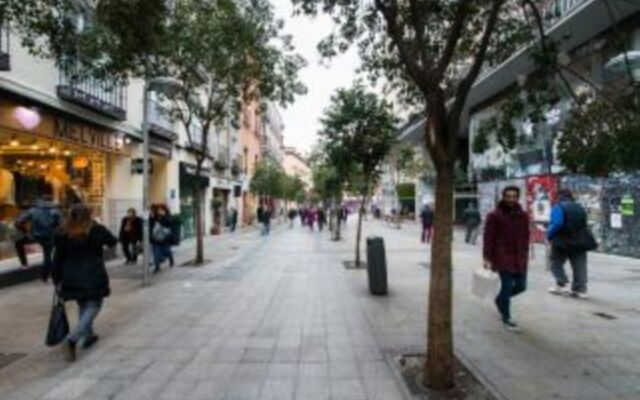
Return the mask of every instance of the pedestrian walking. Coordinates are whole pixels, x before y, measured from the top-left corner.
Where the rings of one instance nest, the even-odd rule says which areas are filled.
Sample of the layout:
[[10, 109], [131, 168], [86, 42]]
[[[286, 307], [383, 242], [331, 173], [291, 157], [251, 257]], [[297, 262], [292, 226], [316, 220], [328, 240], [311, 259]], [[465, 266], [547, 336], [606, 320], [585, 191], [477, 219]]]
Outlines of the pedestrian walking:
[[[556, 282], [555, 286], [549, 287], [549, 292], [553, 294], [565, 294], [584, 299], [588, 297], [587, 292], [588, 275], [587, 270], [587, 252], [597, 249], [598, 244], [588, 228], [586, 211], [582, 205], [575, 201], [572, 193], [568, 190], [561, 190], [558, 195], [558, 201], [552, 209], [550, 226], [547, 232], [547, 238], [551, 244], [551, 271]], [[569, 281], [565, 271], [564, 265], [568, 259], [572, 269], [573, 277], [570, 289], [568, 285]]]
[[311, 231], [313, 231], [316, 220], [317, 217], [315, 208], [309, 208], [307, 212], [307, 224], [309, 227]]
[[296, 217], [297, 213], [295, 209], [291, 209], [288, 213], [289, 223], [290, 228], [293, 228], [294, 224], [294, 221]]
[[491, 269], [499, 274], [501, 282], [500, 292], [494, 301], [501, 315], [504, 326], [507, 330], [517, 332], [519, 328], [512, 318], [510, 310], [511, 298], [526, 291], [529, 244], [529, 217], [519, 204], [520, 188], [513, 186], [509, 186], [502, 191], [502, 199], [494, 210], [487, 217], [484, 234], [484, 268]]
[[233, 207], [231, 207], [229, 217], [229, 226], [230, 232], [234, 233], [237, 227], [238, 217], [238, 211]]
[[138, 217], [135, 208], [131, 208], [127, 211], [127, 215], [122, 219], [119, 234], [119, 238], [125, 259], [125, 264], [136, 264], [143, 235], [143, 223], [142, 218]]
[[349, 211], [347, 207], [343, 205], [340, 210], [340, 220], [343, 225], [346, 226], [347, 221], [349, 213]]
[[475, 245], [478, 235], [479, 229], [481, 222], [481, 216], [479, 211], [475, 204], [476, 203], [471, 202], [468, 206], [464, 212], [463, 217], [463, 221], [466, 227], [466, 235], [465, 242], [469, 244]]
[[168, 259], [170, 268], [174, 266], [174, 258], [171, 246], [176, 243], [175, 233], [175, 225], [170, 212], [167, 206], [163, 204], [156, 204], [152, 206], [150, 221], [150, 239], [153, 255], [153, 273], [158, 273], [163, 262]]
[[324, 227], [326, 224], [327, 223], [326, 214], [323, 208], [319, 208], [317, 212], [318, 226], [319, 231], [322, 232]]
[[52, 196], [46, 193], [37, 201], [35, 206], [29, 209], [17, 218], [15, 224], [20, 231], [25, 232], [28, 230], [29, 234], [24, 236], [22, 241], [18, 247], [20, 247], [19, 256], [21, 262], [25, 267], [27, 264], [27, 259], [24, 247], [29, 241], [37, 243], [41, 246], [43, 253], [43, 265], [40, 272], [42, 281], [46, 282], [51, 272], [52, 264], [52, 256], [55, 236], [63, 221], [62, 214], [54, 204]]
[[78, 204], [72, 206], [67, 220], [61, 232], [57, 234], [54, 240], [55, 244], [55, 252], [52, 264], [52, 277], [59, 295], [64, 301], [76, 300], [79, 310], [78, 324], [75, 329], [69, 334], [64, 345], [65, 357], [68, 361], [74, 361], [76, 357], [76, 347], [80, 342], [83, 348], [88, 348], [95, 344], [98, 338], [93, 329], [93, 323], [103, 304], [103, 299], [110, 295], [109, 279], [105, 266], [103, 252], [104, 246], [115, 247], [117, 243], [116, 237], [105, 227], [92, 219], [91, 211], [86, 205]]
[[420, 216], [422, 229], [421, 232], [421, 243], [429, 243], [431, 242], [433, 226], [434, 214], [432, 208], [428, 204], [424, 204], [423, 208], [422, 208]]

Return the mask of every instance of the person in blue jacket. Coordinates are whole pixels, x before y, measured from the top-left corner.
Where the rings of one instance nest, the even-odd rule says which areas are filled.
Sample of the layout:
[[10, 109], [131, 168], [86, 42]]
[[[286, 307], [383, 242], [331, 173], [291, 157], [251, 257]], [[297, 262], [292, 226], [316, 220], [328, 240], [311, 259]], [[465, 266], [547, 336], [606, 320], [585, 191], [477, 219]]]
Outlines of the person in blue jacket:
[[[588, 228], [586, 211], [583, 206], [576, 202], [570, 190], [560, 190], [558, 196], [558, 200], [552, 209], [550, 225], [547, 232], [547, 238], [551, 244], [551, 271], [557, 284], [549, 288], [549, 293], [571, 295], [578, 298], [587, 298], [587, 251], [595, 249], [597, 245]], [[569, 280], [564, 269], [564, 264], [569, 260], [574, 275], [569, 289]]]

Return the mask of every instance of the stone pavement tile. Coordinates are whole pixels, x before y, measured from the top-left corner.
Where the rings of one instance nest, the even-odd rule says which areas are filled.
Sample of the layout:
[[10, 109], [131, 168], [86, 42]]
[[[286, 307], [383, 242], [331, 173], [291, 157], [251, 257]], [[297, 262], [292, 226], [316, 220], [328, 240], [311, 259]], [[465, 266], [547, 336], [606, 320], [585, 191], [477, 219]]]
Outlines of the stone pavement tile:
[[329, 359], [331, 362], [346, 361], [353, 361], [357, 358], [354, 350], [352, 346], [334, 345], [336, 346], [329, 345], [328, 349]]
[[196, 387], [191, 391], [190, 396], [188, 400], [221, 400], [225, 394], [228, 384], [228, 380], [209, 379], [197, 382]]
[[257, 363], [255, 362], [265, 363], [269, 362], [273, 356], [275, 352], [275, 347], [249, 347], [245, 349], [245, 353], [241, 359], [241, 362], [246, 363]]
[[296, 385], [295, 396], [296, 400], [330, 400], [330, 382], [328, 378], [312, 378], [299, 378]]
[[365, 379], [364, 382], [365, 389], [368, 396], [368, 400], [403, 400], [404, 397], [395, 380], [389, 379]]
[[303, 345], [300, 349], [300, 361], [304, 363], [324, 362], [324, 363], [328, 362], [329, 356], [326, 347], [318, 345]]
[[223, 399], [226, 400], [247, 400], [251, 399], [254, 400], [259, 398], [260, 392], [264, 383], [264, 380], [248, 379], [233, 379], [228, 383]]
[[295, 380], [291, 379], [280, 379], [276, 380], [268, 379], [264, 384], [260, 394], [259, 400], [294, 400]]
[[595, 379], [614, 392], [618, 395], [623, 396], [636, 396], [636, 398], [640, 399], [640, 374], [634, 374], [632, 375], [619, 375], [597, 376]]
[[502, 393], [509, 393], [509, 399], [526, 400], [535, 399], [535, 400], [562, 399], [571, 399], [584, 397], [605, 398], [616, 397], [616, 393], [592, 379], [586, 379], [583, 377], [576, 377], [562, 378], [551, 376], [544, 377], [522, 377], [516, 378], [510, 377], [495, 379], [493, 382]]
[[113, 400], [155, 400], [161, 392], [168, 382], [164, 380], [148, 379], [142, 379], [138, 378], [119, 392]]
[[214, 353], [213, 358], [221, 362], [239, 362], [242, 358], [245, 352], [245, 348], [241, 347], [231, 347], [224, 345], [217, 349]]
[[95, 384], [88, 388], [81, 396], [82, 399], [101, 400], [109, 400], [115, 398], [118, 393], [131, 383], [131, 381], [126, 379], [108, 379], [99, 379]]
[[355, 346], [354, 349], [355, 355], [357, 360], [362, 361], [380, 361], [384, 360], [384, 356], [383, 356], [382, 352], [378, 346], [364, 346], [366, 347], [359, 346]]
[[267, 377], [268, 380], [291, 379], [297, 378], [299, 365], [296, 363], [271, 363], [268, 368]]
[[338, 379], [356, 379], [361, 377], [357, 362], [350, 360], [344, 361], [334, 361], [330, 362], [329, 367], [330, 378], [333, 380]]
[[188, 399], [192, 398], [191, 393], [195, 390], [199, 383], [199, 381], [187, 380], [183, 380], [178, 378], [174, 378], [168, 382], [166, 386], [163, 387], [161, 391], [156, 398], [156, 400], [177, 400]]
[[88, 389], [97, 383], [97, 379], [93, 378], [74, 378], [61, 381], [59, 385], [54, 388], [42, 397], [43, 400], [69, 400], [81, 398]]
[[331, 385], [331, 400], [366, 400], [368, 399], [365, 388], [362, 381], [359, 379], [332, 379], [330, 383]]
[[301, 378], [329, 378], [329, 369], [328, 364], [324, 362], [316, 363], [307, 363], [303, 362], [299, 364], [299, 369], [298, 376]]
[[301, 355], [301, 348], [298, 346], [294, 346], [292, 347], [277, 347], [274, 354], [273, 353], [272, 362], [299, 362]]
[[392, 379], [393, 375], [391, 370], [385, 361], [362, 361], [358, 363], [361, 375], [365, 380], [384, 379]]

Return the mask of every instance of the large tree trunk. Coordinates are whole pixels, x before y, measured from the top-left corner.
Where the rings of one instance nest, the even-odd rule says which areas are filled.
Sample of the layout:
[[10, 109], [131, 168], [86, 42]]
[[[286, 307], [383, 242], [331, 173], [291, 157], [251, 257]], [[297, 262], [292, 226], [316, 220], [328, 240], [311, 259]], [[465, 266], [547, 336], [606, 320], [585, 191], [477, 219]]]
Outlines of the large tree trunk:
[[202, 162], [197, 162], [196, 169], [196, 178], [194, 181], [193, 189], [194, 209], [194, 215], [196, 226], [196, 253], [194, 261], [194, 265], [200, 265], [204, 263], [203, 247], [204, 223], [201, 210], [202, 206], [202, 190], [199, 179], [202, 166]]
[[362, 228], [362, 222], [364, 214], [364, 210], [366, 198], [364, 196], [361, 201], [358, 213], [358, 221], [356, 237], [355, 263], [356, 268], [359, 268], [361, 264], [360, 251], [361, 238]]
[[452, 162], [440, 166], [437, 172], [434, 228], [431, 257], [431, 274], [429, 292], [428, 309], [427, 355], [424, 373], [424, 383], [427, 387], [437, 390], [444, 390], [454, 386], [454, 366], [453, 343], [452, 314], [452, 254], [453, 222], [454, 166]]

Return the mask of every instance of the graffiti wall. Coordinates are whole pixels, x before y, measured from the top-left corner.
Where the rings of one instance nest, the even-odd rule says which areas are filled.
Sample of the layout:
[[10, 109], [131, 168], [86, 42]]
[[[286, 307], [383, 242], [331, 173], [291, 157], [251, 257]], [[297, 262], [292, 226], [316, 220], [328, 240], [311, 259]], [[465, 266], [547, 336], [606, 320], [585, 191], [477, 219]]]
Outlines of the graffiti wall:
[[533, 226], [531, 234], [531, 239], [536, 242], [544, 242], [545, 238], [546, 228], [550, 222], [552, 205], [556, 200], [558, 188], [558, 181], [556, 177], [551, 175], [541, 175], [539, 176], [533, 176], [526, 179], [526, 195], [527, 207]]
[[611, 178], [605, 182], [601, 200], [603, 214], [601, 250], [608, 253], [636, 257], [640, 257], [640, 175]]
[[574, 195], [575, 199], [585, 208], [588, 218], [588, 223], [592, 231], [598, 242], [602, 245], [603, 240], [605, 216], [603, 211], [602, 204], [603, 189], [606, 180], [602, 178], [594, 178], [586, 176], [566, 176], [561, 178], [560, 183], [560, 188], [570, 190]]

